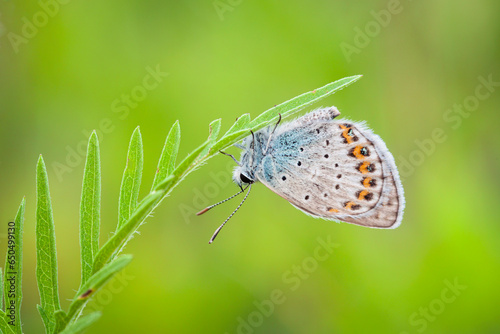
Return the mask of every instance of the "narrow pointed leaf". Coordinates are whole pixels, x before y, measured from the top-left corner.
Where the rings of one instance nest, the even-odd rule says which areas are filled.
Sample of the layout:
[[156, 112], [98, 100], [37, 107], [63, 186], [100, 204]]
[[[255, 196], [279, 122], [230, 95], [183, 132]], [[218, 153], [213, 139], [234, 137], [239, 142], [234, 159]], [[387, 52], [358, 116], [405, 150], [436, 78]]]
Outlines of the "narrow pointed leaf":
[[23, 235], [25, 204], [25, 199], [22, 200], [13, 224], [9, 223], [7, 238], [7, 250], [4, 274], [4, 297], [7, 316], [7, 320], [17, 333], [21, 333], [21, 313], [22, 291], [22, 272], [23, 250]]
[[[5, 317], [3, 314], [1, 317], [0, 315], [0, 327], [1, 333], [6, 334], [15, 334], [15, 327], [8, 324], [8, 322], [10, 319]], [[17, 332], [20, 333], [22, 332]]]
[[101, 316], [101, 312], [93, 312], [80, 318], [75, 322], [62, 331], [61, 334], [76, 334], [80, 333], [89, 327], [98, 320]]
[[108, 240], [100, 249], [94, 261], [93, 273], [94, 273], [100, 270], [116, 253], [115, 253], [129, 238], [136, 230], [140, 223], [144, 221], [151, 212], [156, 202], [160, 200], [163, 194], [162, 192], [153, 192], [145, 197], [141, 202], [128, 221], [111, 237]]
[[132, 255], [122, 255], [103, 267], [89, 278], [89, 279], [78, 291], [70, 305], [68, 313], [66, 317], [66, 323], [70, 323], [90, 298], [94, 296], [99, 289], [111, 278], [118, 272], [128, 265], [132, 259]]
[[209, 135], [207, 140], [208, 142], [207, 146], [204, 148], [200, 154], [200, 158], [206, 156], [209, 152], [211, 148], [216, 141], [217, 140], [221, 125], [221, 119], [217, 119], [210, 123], [209, 128]]
[[81, 285], [85, 283], [92, 273], [93, 259], [97, 253], [98, 249], [100, 221], [101, 180], [99, 144], [95, 130], [90, 136], [87, 151], [87, 155], [83, 179], [82, 191], [80, 209], [80, 235], [81, 269]]
[[131, 138], [128, 151], [126, 168], [125, 168], [120, 189], [119, 208], [119, 214], [117, 230], [128, 220], [137, 206], [143, 167], [143, 151], [142, 140], [139, 128], [138, 126], [134, 131]]
[[36, 239], [37, 259], [36, 274], [41, 303], [41, 306], [45, 312], [46, 318], [49, 323], [45, 322], [45, 326], [48, 332], [52, 332], [55, 324], [53, 316], [56, 311], [60, 309], [60, 305], [58, 291], [56, 244], [54, 226], [50, 196], [48, 179], [45, 164], [41, 155], [37, 165], [37, 180], [36, 228]]
[[245, 129], [247, 128], [249, 123], [250, 123], [250, 116], [247, 112], [246, 114], [241, 115], [231, 127], [224, 135], [223, 137], [229, 136], [228, 135], [240, 130]]
[[256, 131], [276, 121], [279, 114], [284, 118], [288, 117], [306, 107], [346, 87], [361, 78], [360, 74], [355, 76], [347, 77], [328, 84], [322, 87], [298, 96], [267, 110], [261, 114], [250, 123], [251, 128]]
[[180, 142], [180, 126], [178, 120], [173, 125], [168, 134], [160, 157], [157, 168], [152, 187], [152, 190], [163, 180], [172, 173], [175, 167], [176, 158], [178, 153]]

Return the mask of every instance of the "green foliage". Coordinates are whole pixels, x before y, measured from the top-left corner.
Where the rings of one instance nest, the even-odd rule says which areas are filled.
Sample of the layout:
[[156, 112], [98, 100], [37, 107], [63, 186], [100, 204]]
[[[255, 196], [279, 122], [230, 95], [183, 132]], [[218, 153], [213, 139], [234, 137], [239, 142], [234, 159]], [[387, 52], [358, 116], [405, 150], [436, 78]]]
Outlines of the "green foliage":
[[81, 284], [85, 283], [91, 275], [94, 257], [98, 250], [100, 219], [101, 184], [99, 146], [95, 130], [90, 137], [87, 150], [87, 158], [84, 171], [80, 210], [80, 237], [81, 259]]
[[20, 333], [22, 332], [15, 332], [12, 326], [8, 324], [8, 319], [4, 316], [6, 315], [2, 315], [0, 318], [0, 328], [3, 334]]
[[133, 133], [130, 142], [127, 157], [127, 161], [123, 176], [120, 190], [119, 205], [119, 214], [117, 230], [130, 218], [137, 205], [142, 175], [143, 163], [143, 152], [142, 139], [139, 128], [138, 126]]
[[175, 167], [176, 156], [177, 156], [180, 144], [181, 133], [180, 132], [180, 126], [177, 120], [173, 125], [168, 134], [161, 154], [152, 186], [151, 191], [163, 180], [172, 173]]
[[47, 332], [52, 333], [55, 327], [55, 319], [54, 315], [56, 311], [60, 310], [60, 305], [58, 291], [58, 286], [56, 248], [56, 244], [53, 215], [49, 190], [49, 185], [46, 168], [42, 156], [40, 156], [37, 165], [36, 182], [37, 180], [36, 227], [36, 238], [37, 260], [36, 274], [41, 304], [39, 310], [43, 310], [42, 318]]
[[[14, 221], [14, 226], [9, 225], [7, 241], [8, 247], [5, 264], [4, 277], [0, 269], [0, 302], [3, 298], [5, 306], [0, 313], [0, 328], [3, 333], [22, 333], [21, 324], [21, 314], [20, 314], [22, 298], [22, 272], [23, 236], [25, 205], [25, 199], [23, 198]], [[12, 312], [8, 311], [13, 307]]]
[[[120, 190], [118, 223], [114, 234], [99, 249], [100, 202], [101, 182], [99, 144], [96, 132], [92, 133], [89, 139], [82, 187], [80, 213], [81, 279], [80, 287], [72, 301], [67, 312], [61, 310], [58, 295], [56, 245], [54, 226], [47, 174], [41, 155], [37, 165], [36, 241], [37, 255], [37, 279], [41, 302], [38, 308], [46, 329], [46, 333], [79, 333], [87, 328], [100, 317], [100, 313], [96, 312], [80, 317], [87, 303], [106, 282], [127, 265], [133, 258], [129, 255], [118, 256], [137, 229], [160, 203], [186, 176], [221, 150], [230, 146], [248, 136], [251, 130], [256, 131], [275, 122], [279, 116], [285, 118], [358, 80], [361, 76], [352, 76], [327, 85], [289, 100], [266, 111], [251, 121], [248, 114], [242, 114], [220, 139], [221, 120], [218, 119], [209, 124], [209, 134], [207, 140], [190, 153], [175, 167], [180, 141], [180, 127], [178, 122], [174, 123], [167, 136], [157, 167], [150, 193], [138, 202], [143, 166], [143, 148], [141, 134], [138, 127], [133, 133], [130, 142]], [[0, 310], [0, 327], [4, 333], [22, 333], [20, 325], [14, 328], [8, 325], [5, 313]], [[16, 238], [21, 242], [24, 210], [24, 199], [16, 218]], [[16, 245], [19, 256], [16, 271], [21, 272], [21, 262], [22, 242]], [[20, 310], [21, 294], [21, 283], [19, 278], [17, 289], [19, 293], [15, 300]], [[5, 292], [6, 303], [11, 301]]]

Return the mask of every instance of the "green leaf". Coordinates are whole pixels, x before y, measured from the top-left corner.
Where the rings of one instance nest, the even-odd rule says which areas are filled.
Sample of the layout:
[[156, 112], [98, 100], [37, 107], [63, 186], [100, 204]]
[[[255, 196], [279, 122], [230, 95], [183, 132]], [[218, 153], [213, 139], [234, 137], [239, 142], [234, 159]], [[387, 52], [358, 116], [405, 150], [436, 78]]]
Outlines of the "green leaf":
[[[13, 320], [15, 331], [22, 334], [21, 323], [22, 282], [23, 241], [24, 214], [25, 212], [25, 199], [23, 198], [12, 226], [9, 222], [7, 241], [8, 249], [6, 256], [4, 278], [4, 290], [5, 309], [7, 314], [12, 316], [13, 318], [7, 316], [7, 321], [10, 322]], [[12, 309], [13, 313], [8, 312], [7, 309]]]
[[137, 205], [143, 168], [143, 150], [141, 134], [138, 126], [134, 131], [131, 138], [128, 151], [126, 167], [124, 171], [120, 190], [119, 205], [119, 214], [117, 230], [126, 222], [127, 222], [135, 209]]
[[281, 114], [282, 118], [288, 117], [306, 107], [344, 88], [358, 80], [363, 76], [357, 75], [355, 76], [347, 77], [339, 80], [298, 96], [280, 104], [264, 112], [257, 117], [250, 123], [250, 127], [255, 131], [256, 131], [276, 121], [277, 117]]
[[66, 323], [70, 323], [90, 298], [110, 279], [118, 272], [128, 265], [132, 259], [132, 255], [123, 255], [118, 257], [113, 261], [106, 265], [89, 278], [89, 280], [79, 289], [70, 305], [68, 313], [66, 317]]
[[172, 173], [175, 167], [175, 163], [179, 148], [180, 142], [180, 126], [177, 120], [173, 125], [168, 134], [160, 157], [158, 164], [151, 191], [153, 191], [159, 183]]
[[201, 156], [199, 157], [203, 157], [208, 154], [211, 148], [216, 141], [217, 140], [221, 125], [221, 119], [217, 119], [217, 120], [212, 121], [209, 126], [209, 133], [208, 140], [207, 138], [208, 143], [206, 146], [199, 155]]
[[81, 285], [83, 285], [91, 275], [93, 263], [93, 259], [98, 251], [100, 220], [101, 181], [101, 174], [99, 144], [96, 132], [94, 131], [89, 138], [86, 162], [84, 171], [80, 209], [80, 231], [81, 275]]
[[80, 318], [77, 321], [70, 325], [59, 334], [76, 334], [80, 333], [89, 327], [98, 320], [101, 316], [101, 312], [93, 312]]
[[[0, 316], [0, 329], [3, 334], [16, 334], [15, 330], [14, 332], [15, 327], [8, 324], [8, 321], [11, 319], [6, 318], [5, 315], [1, 315], [3, 316]], [[19, 332], [17, 333], [21, 333], [23, 332]]]
[[36, 239], [37, 261], [36, 274], [41, 303], [41, 306], [45, 313], [44, 324], [47, 332], [51, 333], [55, 325], [54, 313], [60, 309], [60, 305], [58, 293], [56, 245], [54, 226], [50, 196], [48, 179], [45, 164], [41, 155], [37, 165], [37, 180], [36, 226]]
[[120, 228], [100, 249], [94, 261], [94, 266], [93, 271], [94, 273], [100, 270], [112, 257], [117, 256], [115, 252], [119, 249], [123, 248], [124, 244], [135, 231], [140, 224], [151, 212], [154, 207], [154, 204], [162, 198], [163, 192], [152, 192], [144, 198], [133, 213], [129, 220], [122, 226]]
[[250, 116], [248, 113], [240, 116], [227, 132], [225, 133], [223, 137], [229, 136], [228, 135], [243, 129], [247, 129], [250, 122]]

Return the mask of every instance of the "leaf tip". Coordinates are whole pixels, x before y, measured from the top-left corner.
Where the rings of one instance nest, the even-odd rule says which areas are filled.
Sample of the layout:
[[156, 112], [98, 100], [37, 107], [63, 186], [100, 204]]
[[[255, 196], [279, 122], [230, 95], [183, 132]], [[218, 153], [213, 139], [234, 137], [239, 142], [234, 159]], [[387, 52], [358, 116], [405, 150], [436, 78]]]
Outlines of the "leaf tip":
[[124, 266], [128, 265], [132, 260], [133, 258], [134, 257], [130, 254], [125, 254], [119, 257], [120, 261], [123, 261]]
[[141, 135], [140, 126], [138, 126], [134, 129], [133, 134], [132, 136], [134, 137], [137, 136], [140, 138], [141, 138]]
[[40, 153], [39, 158], [37, 162], [37, 168], [40, 168], [45, 166], [44, 160], [42, 154], [41, 155]]
[[91, 139], [89, 140], [97, 139], [97, 133], [95, 129], [94, 129], [91, 134], [89, 138]]
[[172, 126], [171, 130], [170, 131], [176, 132], [178, 137], [180, 137], [180, 124], [179, 120], [176, 120]]

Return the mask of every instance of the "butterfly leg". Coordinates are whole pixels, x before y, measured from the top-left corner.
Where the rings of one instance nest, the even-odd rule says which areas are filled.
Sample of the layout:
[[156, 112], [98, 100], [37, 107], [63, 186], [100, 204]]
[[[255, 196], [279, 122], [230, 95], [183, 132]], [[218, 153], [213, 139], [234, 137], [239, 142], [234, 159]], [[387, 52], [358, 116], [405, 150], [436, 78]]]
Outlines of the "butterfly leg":
[[241, 166], [241, 164], [233, 155], [226, 153], [222, 151], [219, 151], [220, 153], [230, 157], [235, 161], [238, 166]]
[[250, 165], [254, 165], [253, 164], [255, 149], [255, 135], [253, 131], [251, 130], [250, 130], [252, 137], [252, 143], [250, 145], [251, 150], [252, 148], [252, 153], [250, 157]]

